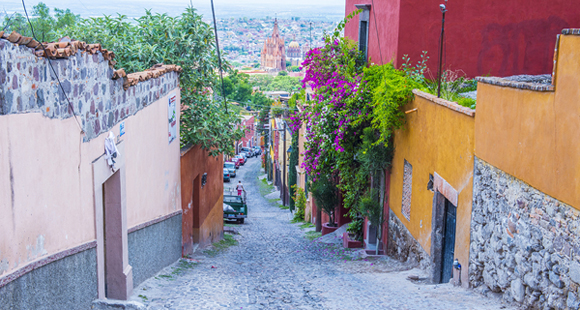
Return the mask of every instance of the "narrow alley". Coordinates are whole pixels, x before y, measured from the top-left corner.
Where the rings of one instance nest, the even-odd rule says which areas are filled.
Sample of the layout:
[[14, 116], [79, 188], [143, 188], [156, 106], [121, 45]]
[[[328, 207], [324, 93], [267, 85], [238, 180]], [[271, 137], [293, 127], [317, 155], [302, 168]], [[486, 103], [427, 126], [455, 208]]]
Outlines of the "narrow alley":
[[509, 309], [510, 307], [486, 298], [472, 291], [449, 285], [432, 285], [413, 283], [406, 278], [410, 275], [423, 276], [419, 269], [407, 270], [401, 263], [383, 259], [379, 261], [357, 258], [354, 252], [348, 252], [341, 247], [308, 240], [299, 225], [290, 223], [291, 215], [289, 211], [278, 208], [275, 204], [261, 196], [259, 188], [260, 162], [254, 158], [238, 171], [238, 175], [233, 181], [243, 180], [248, 196], [249, 216], [244, 224], [227, 225], [239, 232], [233, 236], [240, 243], [221, 251], [198, 249], [190, 260], [183, 259], [161, 271], [158, 275], [146, 281], [134, 290], [131, 300], [143, 303], [150, 309], [369, 309]]

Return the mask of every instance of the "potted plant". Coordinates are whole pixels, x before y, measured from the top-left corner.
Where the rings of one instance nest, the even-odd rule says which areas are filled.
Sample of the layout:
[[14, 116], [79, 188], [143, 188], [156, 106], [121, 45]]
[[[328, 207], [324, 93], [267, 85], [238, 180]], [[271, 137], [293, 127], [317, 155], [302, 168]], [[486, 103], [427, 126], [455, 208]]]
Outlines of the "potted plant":
[[316, 201], [317, 206], [329, 217], [329, 222], [322, 225], [322, 235], [324, 235], [334, 231], [338, 228], [335, 222], [335, 217], [334, 215], [335, 209], [339, 202], [338, 191], [336, 184], [334, 181], [332, 176], [326, 174], [322, 174], [315, 179], [312, 183], [311, 190], [313, 196]]
[[348, 224], [347, 231], [343, 233], [343, 246], [346, 248], [362, 248], [363, 246], [362, 239], [363, 241], [363, 224], [364, 218], [355, 218], [352, 222]]

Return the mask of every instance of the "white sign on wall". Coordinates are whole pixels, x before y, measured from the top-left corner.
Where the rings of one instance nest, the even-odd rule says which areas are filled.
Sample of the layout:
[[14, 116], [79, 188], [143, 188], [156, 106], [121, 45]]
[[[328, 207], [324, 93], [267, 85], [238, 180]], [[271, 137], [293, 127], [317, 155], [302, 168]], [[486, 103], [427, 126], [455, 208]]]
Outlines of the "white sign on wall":
[[176, 139], [177, 135], [177, 122], [176, 103], [177, 99], [175, 94], [173, 93], [169, 95], [168, 104], [168, 132], [169, 144], [174, 140]]

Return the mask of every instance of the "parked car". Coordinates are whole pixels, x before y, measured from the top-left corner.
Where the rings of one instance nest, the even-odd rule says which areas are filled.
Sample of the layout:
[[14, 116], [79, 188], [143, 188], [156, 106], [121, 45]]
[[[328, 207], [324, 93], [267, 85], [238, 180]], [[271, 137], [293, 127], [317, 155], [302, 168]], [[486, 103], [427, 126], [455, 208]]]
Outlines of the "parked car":
[[230, 175], [230, 178], [234, 178], [236, 175], [236, 167], [235, 163], [231, 162], [224, 162], [224, 168], [228, 170]]
[[255, 152], [255, 154], [259, 155], [263, 154], [262, 153], [261, 147], [258, 146], [254, 146], [253, 148]]
[[239, 155], [241, 155], [243, 157], [244, 161], [244, 163], [246, 163], [248, 158], [247, 154], [244, 152], [240, 152]]
[[248, 147], [243, 147], [240, 149], [248, 155], [248, 157], [254, 157], [256, 155], [253, 149]]
[[246, 194], [244, 191], [242, 196], [234, 195], [230, 193], [225, 192], [223, 198], [224, 207], [223, 218], [226, 220], [236, 220], [238, 223], [243, 224], [245, 219], [247, 215], [248, 210], [246, 202]]
[[232, 158], [228, 161], [226, 162], [230, 162], [234, 164], [235, 168], [235, 169], [239, 169], [240, 165], [239, 161], [238, 159], [234, 157], [235, 158]]
[[228, 169], [226, 168], [224, 168], [223, 171], [223, 181], [226, 182], [230, 182], [230, 173]]
[[240, 165], [244, 165], [245, 163], [244, 157], [243, 156], [238, 154], [239, 155], [237, 155], [233, 158], [237, 159]]

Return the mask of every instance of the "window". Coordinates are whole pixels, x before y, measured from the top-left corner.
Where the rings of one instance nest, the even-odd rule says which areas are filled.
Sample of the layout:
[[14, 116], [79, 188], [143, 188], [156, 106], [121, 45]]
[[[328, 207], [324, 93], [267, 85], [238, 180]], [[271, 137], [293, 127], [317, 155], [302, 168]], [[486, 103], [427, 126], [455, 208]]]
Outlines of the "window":
[[362, 11], [359, 15], [359, 36], [358, 40], [359, 46], [359, 50], [364, 53], [366, 60], [368, 55], [368, 35], [369, 21], [370, 11], [371, 5], [367, 4], [360, 4], [354, 6], [358, 9], [362, 9]]
[[404, 174], [403, 179], [402, 202], [402, 213], [404, 217], [408, 220], [410, 220], [411, 207], [412, 185], [412, 165], [404, 159]]

